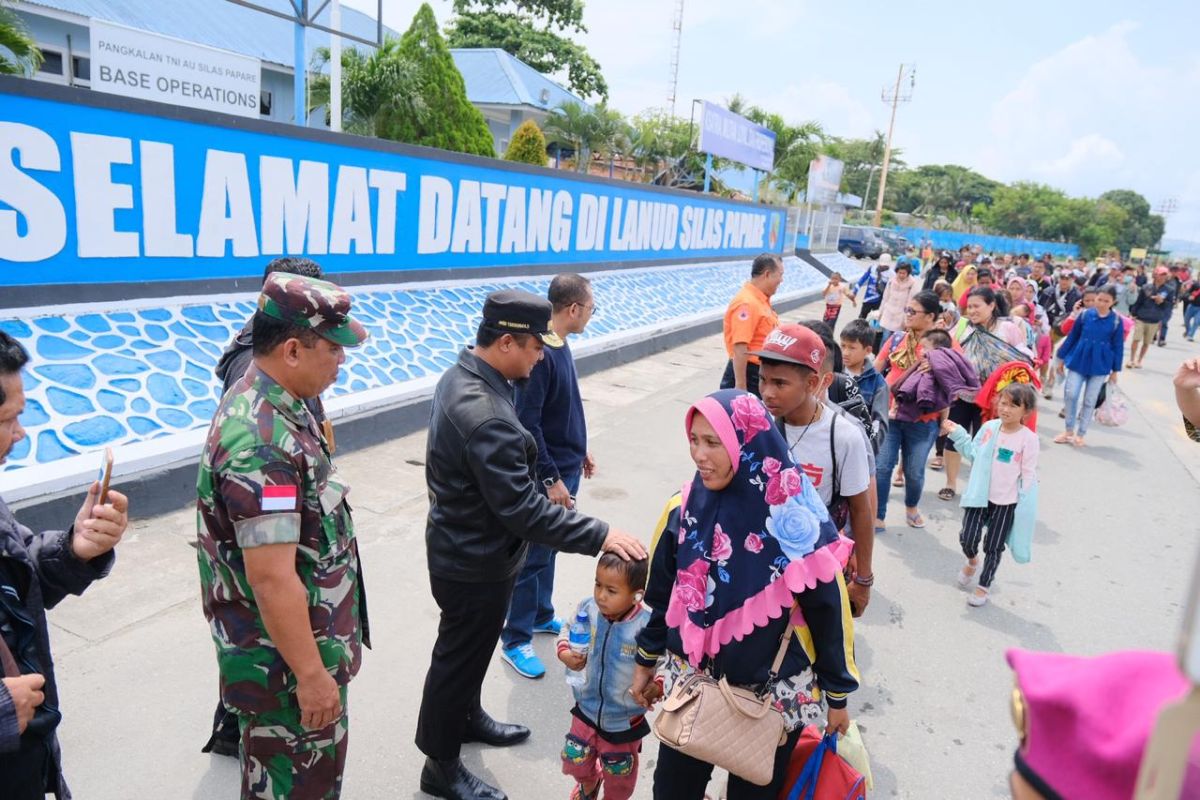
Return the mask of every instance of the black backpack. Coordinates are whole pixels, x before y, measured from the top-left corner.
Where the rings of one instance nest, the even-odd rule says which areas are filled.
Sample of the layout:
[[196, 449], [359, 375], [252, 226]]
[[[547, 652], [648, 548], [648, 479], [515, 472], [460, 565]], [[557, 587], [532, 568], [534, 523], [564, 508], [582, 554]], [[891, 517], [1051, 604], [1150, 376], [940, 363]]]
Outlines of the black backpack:
[[836, 373], [829, 389], [829, 399], [859, 421], [867, 432], [871, 441], [873, 451], [877, 455], [886, 434], [886, 422], [877, 418], [863, 397], [857, 383], [852, 376]]

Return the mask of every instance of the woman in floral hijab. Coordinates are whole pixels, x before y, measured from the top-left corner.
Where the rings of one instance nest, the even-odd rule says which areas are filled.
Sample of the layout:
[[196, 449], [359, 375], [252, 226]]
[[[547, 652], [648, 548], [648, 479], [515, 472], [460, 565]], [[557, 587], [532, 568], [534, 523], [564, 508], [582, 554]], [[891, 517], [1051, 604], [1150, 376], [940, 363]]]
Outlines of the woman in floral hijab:
[[[658, 525], [645, 601], [654, 609], [651, 620], [638, 638], [637, 671], [631, 691], [640, 700], [661, 660], [668, 691], [675, 680], [701, 669], [734, 684], [772, 692], [789, 730], [788, 741], [777, 751], [775, 781], [762, 788], [732, 776], [729, 785], [728, 800], [774, 799], [782, 788], [788, 757], [804, 724], [822, 723], [828, 706], [827, 730], [844, 730], [848, 724], [847, 695], [857, 688], [859, 679], [853, 656], [853, 626], [843, 574], [853, 543], [839, 536], [808, 477], [794, 464], [785, 441], [759, 399], [741, 390], [722, 390], [706, 397], [687, 411], [686, 423], [696, 474], [669, 502]], [[654, 798], [702, 800], [714, 766], [662, 746], [654, 779]], [[795, 629], [776, 682], [768, 675], [784, 632]]]

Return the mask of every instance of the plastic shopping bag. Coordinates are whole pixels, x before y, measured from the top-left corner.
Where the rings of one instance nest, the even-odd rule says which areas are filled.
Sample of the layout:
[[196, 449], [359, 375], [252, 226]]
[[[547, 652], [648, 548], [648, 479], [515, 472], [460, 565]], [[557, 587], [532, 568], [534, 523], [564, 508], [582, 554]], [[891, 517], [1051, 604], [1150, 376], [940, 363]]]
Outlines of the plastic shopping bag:
[[851, 720], [847, 732], [839, 737], [837, 747], [837, 753], [855, 770], [863, 776], [867, 790], [870, 791], [874, 789], [869, 759], [860, 731], [856, 722]]
[[1118, 386], [1109, 384], [1106, 400], [1095, 412], [1095, 420], [1100, 424], [1111, 427], [1121, 427], [1128, 421], [1129, 412], [1128, 401]]

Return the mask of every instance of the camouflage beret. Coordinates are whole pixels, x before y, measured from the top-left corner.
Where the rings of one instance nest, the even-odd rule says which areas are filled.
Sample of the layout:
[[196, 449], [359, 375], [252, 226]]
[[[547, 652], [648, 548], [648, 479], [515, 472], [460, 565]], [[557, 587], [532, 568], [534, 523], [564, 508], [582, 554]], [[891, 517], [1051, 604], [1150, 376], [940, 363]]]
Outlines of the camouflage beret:
[[283, 272], [275, 272], [267, 276], [258, 300], [258, 309], [267, 316], [310, 330], [331, 342], [346, 347], [357, 347], [369, 337], [363, 325], [349, 316], [351, 297], [344, 289], [330, 282]]

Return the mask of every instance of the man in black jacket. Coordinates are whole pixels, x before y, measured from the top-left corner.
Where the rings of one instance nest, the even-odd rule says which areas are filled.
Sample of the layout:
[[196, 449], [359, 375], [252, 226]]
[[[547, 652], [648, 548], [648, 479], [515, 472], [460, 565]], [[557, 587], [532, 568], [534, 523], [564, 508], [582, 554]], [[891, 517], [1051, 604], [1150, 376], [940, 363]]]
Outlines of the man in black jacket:
[[[71, 798], [63, 777], [56, 729], [61, 718], [45, 612], [70, 594], [80, 595], [93, 581], [107, 576], [115, 560], [114, 548], [126, 530], [128, 499], [111, 488], [103, 504], [99, 499], [100, 485], [94, 481], [72, 526], [63, 531], [36, 533], [21, 525], [0, 498], [0, 722], [0, 796], [8, 800], [42, 800], [48, 792], [63, 800]], [[25, 434], [18, 418], [26, 404], [20, 372], [29, 356], [17, 341], [0, 330], [0, 464]]]
[[461, 743], [474, 741], [501, 747], [528, 739], [528, 728], [496, 722], [481, 708], [480, 689], [503, 626], [515, 579], [524, 561], [529, 541], [560, 550], [594, 555], [604, 550], [632, 560], [646, 557], [646, 549], [635, 537], [548, 500], [536, 478], [537, 447], [517, 417], [511, 382], [526, 379], [541, 358], [545, 341], [559, 342], [550, 330], [551, 306], [547, 300], [519, 290], [494, 292], [486, 299], [474, 349], [463, 349], [456, 364], [442, 376], [435, 391], [428, 434], [426, 472], [430, 501], [425, 540], [432, 592], [442, 614], [425, 684], [416, 736], [417, 747], [427, 756], [420, 783], [422, 791], [442, 799], [503, 800], [507, 796], [469, 772], [459, 759]]

